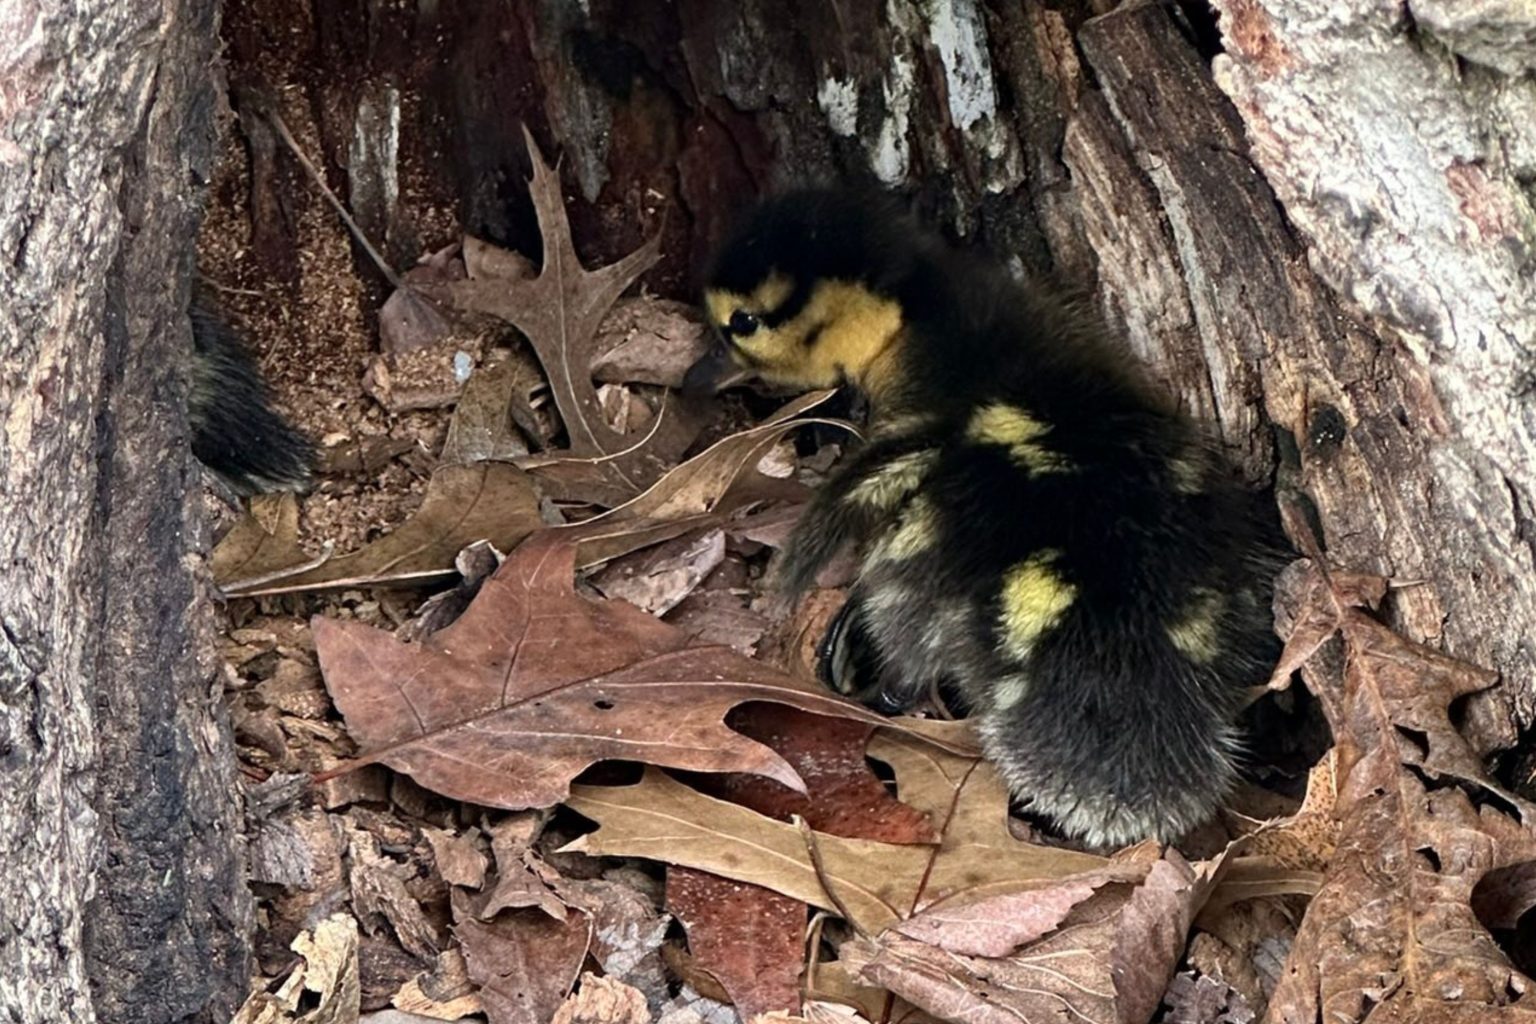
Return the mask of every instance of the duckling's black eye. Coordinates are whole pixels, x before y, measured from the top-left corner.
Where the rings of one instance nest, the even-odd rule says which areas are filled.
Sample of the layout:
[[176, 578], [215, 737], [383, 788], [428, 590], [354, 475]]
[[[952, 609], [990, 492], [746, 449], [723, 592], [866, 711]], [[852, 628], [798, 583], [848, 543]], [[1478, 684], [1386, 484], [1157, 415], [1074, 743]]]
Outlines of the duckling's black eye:
[[728, 325], [728, 329], [733, 335], [743, 337], [753, 334], [759, 326], [759, 320], [753, 315], [742, 310], [737, 310], [732, 313]]

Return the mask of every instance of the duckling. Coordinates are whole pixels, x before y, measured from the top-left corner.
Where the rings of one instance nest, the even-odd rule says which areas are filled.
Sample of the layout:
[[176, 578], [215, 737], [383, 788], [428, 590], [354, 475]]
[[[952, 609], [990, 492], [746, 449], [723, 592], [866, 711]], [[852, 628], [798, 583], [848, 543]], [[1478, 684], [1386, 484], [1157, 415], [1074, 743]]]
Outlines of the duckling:
[[889, 197], [811, 190], [773, 198], [752, 212], [718, 252], [702, 297], [720, 344], [690, 369], [685, 386], [697, 392], [739, 369], [785, 389], [850, 386], [869, 403], [870, 435], [815, 495], [774, 570], [788, 596], [801, 594], [831, 557], [852, 546], [860, 569], [826, 644], [823, 671], [835, 688], [889, 714], [909, 708], [936, 685], [947, 685], [973, 713], [984, 748], [1017, 798], [1070, 835], [1102, 849], [1151, 838], [1171, 843], [1212, 816], [1238, 777], [1242, 741], [1237, 719], [1275, 651], [1264, 595], [1278, 559], [1246, 491], [1229, 478], [1213, 446], [1145, 386], [1109, 332], [1084, 311], [915, 225]]

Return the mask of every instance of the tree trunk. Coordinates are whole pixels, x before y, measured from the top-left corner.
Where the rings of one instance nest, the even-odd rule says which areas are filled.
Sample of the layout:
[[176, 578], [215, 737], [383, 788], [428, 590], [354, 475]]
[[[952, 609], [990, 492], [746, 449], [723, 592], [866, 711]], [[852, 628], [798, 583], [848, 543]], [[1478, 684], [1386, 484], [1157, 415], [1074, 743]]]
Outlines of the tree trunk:
[[209, 179], [215, 24], [211, 0], [22, 6], [0, 21], [0, 64], [7, 87], [0, 111], [0, 248], [9, 255], [0, 282], [0, 404], [5, 410], [0, 541], [8, 566], [0, 592], [0, 859], [8, 866], [0, 885], [0, 1017], [8, 1020], [223, 1021], [243, 995], [251, 911], [241, 868], [231, 740], [220, 713], [211, 653], [211, 605], [202, 567], [187, 553], [204, 545], [199, 477], [187, 449], [183, 408], [190, 335], [185, 314], [201, 183]]
[[[1333, 560], [1419, 584], [1394, 590], [1386, 613], [1405, 634], [1502, 672], [1506, 684], [1472, 700], [1473, 737], [1486, 748], [1509, 745], [1536, 713], [1533, 558], [1531, 369], [1520, 345], [1536, 328], [1530, 277], [1533, 84], [1522, 71], [1521, 26], [1497, 22], [1496, 4], [1400, 5], [1218, 1], [1220, 25], [1204, 5], [998, 3], [853, 0], [837, 3], [510, 0], [476, 5], [303, 4], [300, 0], [231, 0], [232, 79], [282, 96], [283, 114], [318, 151], [337, 189], [399, 266], [451, 238], [432, 231], [445, 223], [534, 249], [520, 122], [562, 158], [579, 243], [591, 261], [607, 260], [660, 230], [665, 257], [648, 281], [658, 291], [688, 295], [694, 269], [732, 215], [754, 195], [796, 181], [855, 180], [914, 190], [923, 206], [1028, 270], [1092, 292], [1160, 381], [1214, 426], [1255, 482], [1281, 477], [1309, 495]], [[258, 278], [304, 290], [298, 255], [309, 245], [295, 216], [253, 224]], [[287, 160], [251, 142], [249, 209], [311, 204]], [[348, 315], [370, 322], [377, 291]]]

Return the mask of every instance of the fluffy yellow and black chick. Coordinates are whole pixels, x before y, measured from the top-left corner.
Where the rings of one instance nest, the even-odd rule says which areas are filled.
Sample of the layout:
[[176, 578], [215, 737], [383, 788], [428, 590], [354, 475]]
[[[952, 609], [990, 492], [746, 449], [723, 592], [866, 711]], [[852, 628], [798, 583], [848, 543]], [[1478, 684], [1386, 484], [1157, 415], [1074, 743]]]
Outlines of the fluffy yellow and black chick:
[[802, 591], [832, 556], [852, 544], [862, 565], [829, 646], [834, 686], [888, 712], [908, 707], [937, 683], [952, 686], [976, 716], [985, 749], [1015, 793], [1067, 833], [1097, 846], [1177, 838], [1212, 814], [1237, 777], [1238, 716], [1274, 649], [1266, 598], [1273, 557], [1248, 495], [1233, 483], [1193, 426], [1151, 396], [1092, 319], [921, 230], [885, 197], [808, 190], [785, 195], [760, 206], [725, 244], [708, 278], [704, 305], [724, 344], [690, 371], [689, 385], [704, 387], [733, 363], [776, 385], [807, 389], [848, 384], [866, 396], [871, 408], [870, 440], [843, 462], [798, 525], [782, 560], [781, 580], [792, 594]]

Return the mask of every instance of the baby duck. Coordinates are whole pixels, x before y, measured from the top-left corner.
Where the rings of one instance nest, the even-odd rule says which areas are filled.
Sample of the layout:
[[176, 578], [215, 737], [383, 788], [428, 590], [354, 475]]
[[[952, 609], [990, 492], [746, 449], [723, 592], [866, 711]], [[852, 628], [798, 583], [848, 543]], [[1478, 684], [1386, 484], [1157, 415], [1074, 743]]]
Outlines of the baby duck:
[[852, 545], [861, 557], [857, 580], [826, 644], [823, 671], [834, 687], [890, 714], [908, 708], [938, 684], [947, 684], [973, 713], [986, 754], [1021, 801], [1096, 848], [1177, 839], [1212, 815], [1237, 779], [1241, 739], [1237, 718], [1275, 651], [1266, 597], [1276, 558], [1248, 494], [1234, 482], [1192, 424], [1151, 395], [1093, 317], [920, 229], [885, 196], [800, 190], [758, 206], [723, 246], [708, 277], [703, 305], [722, 342], [689, 371], [686, 387], [705, 390], [735, 368], [787, 389], [851, 386], [870, 403], [870, 438], [842, 462], [798, 523], [776, 571], [789, 596], [803, 592], [830, 558]]

